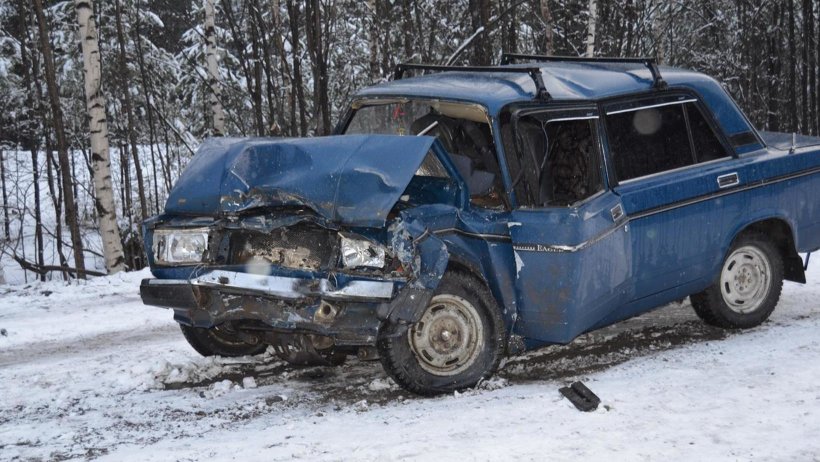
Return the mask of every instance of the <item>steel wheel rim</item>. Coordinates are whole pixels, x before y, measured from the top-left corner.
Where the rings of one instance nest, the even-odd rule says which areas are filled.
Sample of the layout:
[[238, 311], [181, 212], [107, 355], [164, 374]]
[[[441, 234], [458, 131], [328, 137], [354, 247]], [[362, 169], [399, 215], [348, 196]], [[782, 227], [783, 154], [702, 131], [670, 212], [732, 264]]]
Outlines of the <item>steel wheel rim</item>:
[[484, 347], [484, 329], [479, 313], [471, 303], [460, 297], [452, 295], [436, 295], [432, 300], [419, 321], [408, 330], [408, 338], [411, 349], [416, 357], [421, 368], [432, 374], [440, 376], [451, 376], [462, 372], [474, 364]]
[[772, 273], [770, 261], [761, 250], [754, 246], [744, 246], [734, 250], [724, 264], [721, 276], [721, 293], [726, 304], [733, 311], [740, 314], [747, 314], [753, 312], [759, 308], [768, 296], [771, 288]]

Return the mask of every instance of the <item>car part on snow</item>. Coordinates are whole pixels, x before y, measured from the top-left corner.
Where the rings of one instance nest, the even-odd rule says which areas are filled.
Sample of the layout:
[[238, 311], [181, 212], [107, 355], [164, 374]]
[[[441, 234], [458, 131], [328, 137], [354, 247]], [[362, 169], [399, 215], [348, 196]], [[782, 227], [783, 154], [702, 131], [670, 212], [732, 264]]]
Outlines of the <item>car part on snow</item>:
[[559, 392], [565, 397], [579, 410], [585, 412], [590, 412], [596, 410], [601, 401], [600, 398], [581, 382], [577, 381], [568, 386], [560, 388]]

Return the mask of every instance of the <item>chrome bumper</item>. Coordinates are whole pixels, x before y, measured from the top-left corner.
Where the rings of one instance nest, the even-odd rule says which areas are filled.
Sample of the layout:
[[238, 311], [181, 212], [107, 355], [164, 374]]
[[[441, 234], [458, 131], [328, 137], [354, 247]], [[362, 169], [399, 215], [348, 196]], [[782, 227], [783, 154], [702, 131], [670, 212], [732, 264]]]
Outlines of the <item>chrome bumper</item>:
[[350, 281], [340, 287], [330, 279], [308, 279], [280, 276], [260, 275], [220, 270], [215, 270], [206, 274], [190, 280], [172, 280], [152, 279], [146, 280], [143, 284], [159, 288], [163, 286], [183, 284], [210, 288], [226, 292], [251, 293], [289, 300], [295, 300], [306, 297], [319, 297], [330, 300], [357, 300], [380, 301], [393, 299], [395, 291], [395, 283], [391, 281], [357, 280]]

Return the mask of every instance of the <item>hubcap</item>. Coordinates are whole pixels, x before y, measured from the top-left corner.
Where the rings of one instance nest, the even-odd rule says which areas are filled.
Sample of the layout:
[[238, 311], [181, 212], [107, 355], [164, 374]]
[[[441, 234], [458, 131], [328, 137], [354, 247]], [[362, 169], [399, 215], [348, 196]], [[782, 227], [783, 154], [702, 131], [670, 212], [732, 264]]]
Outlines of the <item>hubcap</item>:
[[730, 309], [741, 314], [748, 314], [759, 308], [768, 295], [771, 283], [771, 267], [768, 259], [759, 248], [752, 246], [745, 246], [737, 249], [729, 256], [724, 265], [721, 276], [721, 292], [724, 300]]
[[455, 375], [469, 368], [475, 361], [484, 347], [483, 325], [475, 307], [465, 299], [452, 295], [436, 295], [420, 319], [408, 332], [408, 337], [411, 348], [418, 360], [420, 366], [427, 372], [441, 376]]

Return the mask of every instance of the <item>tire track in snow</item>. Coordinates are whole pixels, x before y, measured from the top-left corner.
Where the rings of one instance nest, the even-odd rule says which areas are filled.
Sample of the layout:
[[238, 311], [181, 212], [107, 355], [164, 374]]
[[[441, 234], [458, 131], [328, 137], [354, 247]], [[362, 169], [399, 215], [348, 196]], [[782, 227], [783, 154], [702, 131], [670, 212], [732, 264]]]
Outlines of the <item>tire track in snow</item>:
[[119, 347], [133, 347], [142, 344], [165, 342], [182, 338], [178, 327], [174, 323], [167, 326], [155, 327], [145, 330], [128, 329], [119, 331], [107, 332], [95, 335], [77, 337], [61, 340], [52, 340], [29, 343], [0, 351], [0, 369], [15, 365], [21, 365], [29, 363], [58, 361], [75, 356], [82, 357], [103, 350], [108, 352]]

